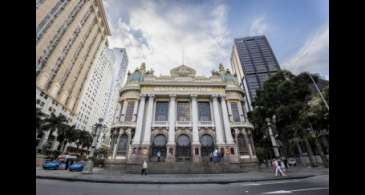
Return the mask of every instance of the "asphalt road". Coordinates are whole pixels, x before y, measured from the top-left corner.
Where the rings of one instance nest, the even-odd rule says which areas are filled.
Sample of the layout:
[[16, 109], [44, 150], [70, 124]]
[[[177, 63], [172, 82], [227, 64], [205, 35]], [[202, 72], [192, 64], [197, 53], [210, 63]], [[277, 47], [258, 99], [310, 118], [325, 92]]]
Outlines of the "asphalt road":
[[311, 178], [296, 180], [287, 180], [262, 182], [242, 183], [220, 184], [112, 184], [98, 183], [76, 182], [63, 181], [55, 180], [37, 179], [36, 184], [37, 195], [125, 195], [138, 195], [142, 194], [163, 195], [202, 195], [243, 195], [247, 194], [251, 195], [277, 194], [316, 195], [325, 195], [329, 194], [329, 190], [328, 175], [324, 176], [318, 176]]

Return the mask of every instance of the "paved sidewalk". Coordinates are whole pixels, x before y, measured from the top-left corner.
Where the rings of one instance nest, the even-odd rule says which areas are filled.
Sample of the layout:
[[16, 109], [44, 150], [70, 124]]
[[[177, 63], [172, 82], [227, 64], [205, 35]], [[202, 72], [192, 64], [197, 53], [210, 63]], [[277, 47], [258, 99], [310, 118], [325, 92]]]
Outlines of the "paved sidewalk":
[[267, 168], [256, 171], [252, 171], [244, 173], [211, 174], [154, 174], [143, 176], [136, 174], [128, 174], [112, 173], [104, 171], [104, 169], [94, 168], [94, 172], [91, 174], [85, 174], [78, 172], [72, 172], [64, 170], [44, 170], [40, 167], [36, 167], [36, 177], [40, 179], [54, 179], [72, 181], [97, 182], [98, 183], [124, 183], [147, 184], [186, 184], [209, 183], [218, 183], [222, 184], [227, 183], [248, 182], [293, 179], [298, 179], [310, 177], [318, 175], [328, 175], [329, 173], [328, 169], [322, 168], [317, 168], [297, 167], [291, 168], [287, 171], [288, 176], [274, 176], [271, 169]]

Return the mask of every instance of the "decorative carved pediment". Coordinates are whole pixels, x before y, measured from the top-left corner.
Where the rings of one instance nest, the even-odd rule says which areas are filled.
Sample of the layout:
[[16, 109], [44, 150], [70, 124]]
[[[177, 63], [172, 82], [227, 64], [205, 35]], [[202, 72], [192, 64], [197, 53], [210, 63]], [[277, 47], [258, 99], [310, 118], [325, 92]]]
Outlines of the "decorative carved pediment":
[[178, 77], [194, 77], [196, 73], [197, 72], [193, 69], [185, 65], [180, 65], [182, 66], [179, 66], [170, 70], [170, 72], [171, 76]]

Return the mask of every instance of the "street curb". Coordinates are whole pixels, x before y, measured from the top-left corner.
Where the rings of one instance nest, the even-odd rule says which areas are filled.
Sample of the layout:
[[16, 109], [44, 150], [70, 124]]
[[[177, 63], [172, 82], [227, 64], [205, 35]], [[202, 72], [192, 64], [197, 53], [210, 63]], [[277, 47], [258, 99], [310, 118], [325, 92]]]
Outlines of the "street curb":
[[100, 183], [109, 183], [132, 184], [227, 184], [232, 183], [251, 182], [268, 181], [281, 180], [302, 179], [310, 177], [317, 176], [313, 174], [311, 175], [295, 176], [277, 177], [271, 178], [273, 177], [267, 178], [260, 178], [254, 179], [256, 178], [244, 179], [225, 179], [227, 180], [211, 179], [207, 178], [206, 180], [196, 180], [198, 181], [187, 180], [183, 181], [183, 180], [178, 181], [168, 180], [162, 181], [157, 180], [153, 180], [153, 179], [148, 181], [144, 180], [125, 180], [107, 179], [87, 178], [83, 178], [52, 176], [45, 176], [37, 175], [36, 178], [39, 179], [61, 180], [66, 181], [79, 181], [83, 182]]

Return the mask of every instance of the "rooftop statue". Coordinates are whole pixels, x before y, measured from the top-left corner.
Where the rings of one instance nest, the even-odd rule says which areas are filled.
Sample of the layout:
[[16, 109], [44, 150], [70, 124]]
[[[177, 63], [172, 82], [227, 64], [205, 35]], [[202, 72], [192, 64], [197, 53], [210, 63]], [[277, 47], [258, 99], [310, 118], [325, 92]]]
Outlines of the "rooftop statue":
[[139, 70], [143, 73], [145, 73], [146, 69], [146, 65], [144, 61], [140, 66]]
[[130, 74], [129, 72], [128, 77], [128, 81], [143, 81], [144, 79], [144, 75], [146, 71], [145, 64], [146, 63], [142, 63], [140, 67], [141, 68], [136, 68], [136, 70], [132, 73]]
[[224, 65], [223, 64], [219, 64], [219, 72], [223, 72], [225, 69], [224, 70]]

